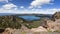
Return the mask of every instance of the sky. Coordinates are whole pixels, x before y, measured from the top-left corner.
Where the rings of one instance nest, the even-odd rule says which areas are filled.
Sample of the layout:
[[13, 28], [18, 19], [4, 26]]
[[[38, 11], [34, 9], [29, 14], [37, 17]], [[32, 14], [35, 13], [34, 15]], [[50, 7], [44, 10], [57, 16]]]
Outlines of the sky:
[[17, 13], [22, 14], [26, 13], [29, 14], [33, 13], [40, 14], [38, 13], [45, 14], [53, 14], [58, 11], [60, 11], [60, 0], [0, 0], [0, 13]]

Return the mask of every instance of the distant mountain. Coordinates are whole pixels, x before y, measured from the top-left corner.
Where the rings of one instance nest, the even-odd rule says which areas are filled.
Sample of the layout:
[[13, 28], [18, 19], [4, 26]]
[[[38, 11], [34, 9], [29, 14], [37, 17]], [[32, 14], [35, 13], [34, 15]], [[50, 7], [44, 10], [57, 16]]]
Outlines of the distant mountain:
[[53, 15], [51, 14], [40, 14], [35, 16], [40, 17], [47, 17], [51, 18]]
[[0, 13], [0, 16], [6, 16], [11, 15], [15, 15], [17, 14], [9, 13]]
[[49, 15], [53, 15], [51, 14], [33, 14], [35, 13], [31, 14], [25, 14], [13, 13], [0, 13], [0, 16], [11, 15], [18, 15], [22, 16], [23, 14], [23, 16], [28, 15], [39, 15], [43, 16], [46, 15], [44, 16]]

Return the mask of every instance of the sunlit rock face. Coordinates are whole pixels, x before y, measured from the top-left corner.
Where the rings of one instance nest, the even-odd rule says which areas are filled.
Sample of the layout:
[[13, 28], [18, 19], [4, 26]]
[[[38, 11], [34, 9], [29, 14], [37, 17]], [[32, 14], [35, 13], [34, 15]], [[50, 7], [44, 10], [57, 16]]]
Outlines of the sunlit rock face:
[[52, 31], [52, 32], [56, 31], [60, 31], [60, 19], [58, 19], [54, 21], [48, 20], [47, 22], [48, 28], [47, 29]]
[[40, 26], [37, 28], [32, 28], [31, 31], [36, 32], [47, 32], [47, 29], [43, 28], [45, 27]]

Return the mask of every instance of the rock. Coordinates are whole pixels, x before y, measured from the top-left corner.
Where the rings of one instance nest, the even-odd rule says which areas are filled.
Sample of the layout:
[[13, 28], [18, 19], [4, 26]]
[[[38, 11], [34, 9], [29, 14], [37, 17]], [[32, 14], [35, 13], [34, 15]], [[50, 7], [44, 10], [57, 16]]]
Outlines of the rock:
[[47, 22], [48, 28], [48, 30], [51, 30], [53, 32], [57, 30], [60, 30], [60, 19], [55, 20], [57, 21], [49, 21]]
[[3, 33], [4, 34], [11, 34], [17, 29], [8, 28], [7, 27]]
[[37, 28], [32, 28], [31, 31], [36, 32], [47, 32], [47, 31], [44, 27], [40, 26]]
[[57, 12], [53, 15], [53, 16], [55, 20], [58, 19], [60, 19], [60, 11], [59, 11]]

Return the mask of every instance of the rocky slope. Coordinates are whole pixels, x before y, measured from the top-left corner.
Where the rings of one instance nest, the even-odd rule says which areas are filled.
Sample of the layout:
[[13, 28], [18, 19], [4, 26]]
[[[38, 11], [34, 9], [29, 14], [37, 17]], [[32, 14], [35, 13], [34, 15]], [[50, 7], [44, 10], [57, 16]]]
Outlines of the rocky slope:
[[[28, 33], [31, 33], [32, 32], [33, 33], [33, 32], [41, 32], [41, 31], [44, 31], [45, 32], [46, 31], [46, 32], [60, 32], [60, 12], [57, 12], [53, 15], [53, 18], [52, 18], [53, 20], [47, 18], [42, 18], [43, 19], [37, 20], [37, 21], [27, 21], [17, 16], [13, 16], [12, 14], [11, 16], [0, 16], [0, 29], [5, 29], [4, 33], [6, 33], [6, 30], [8, 33], [11, 33], [12, 32], [13, 34], [15, 34], [19, 32], [19, 33], [23, 33], [23, 34], [25, 33], [28, 32]], [[53, 20], [55, 20], [54, 22]], [[7, 30], [8, 30], [8, 31]], [[13, 33], [14, 32], [14, 33]]]
[[4, 29], [9, 27], [10, 28], [16, 28], [17, 29], [21, 27], [21, 23], [23, 22], [23, 19], [16, 16], [0, 16], [0, 29]]

